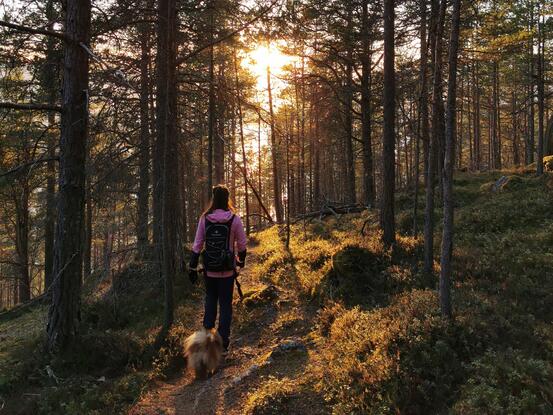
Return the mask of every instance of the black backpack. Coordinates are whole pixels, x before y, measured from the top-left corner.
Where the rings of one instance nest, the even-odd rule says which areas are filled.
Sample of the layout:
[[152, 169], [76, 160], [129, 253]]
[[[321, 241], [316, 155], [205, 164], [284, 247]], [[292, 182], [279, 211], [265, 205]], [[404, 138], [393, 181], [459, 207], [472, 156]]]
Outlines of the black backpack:
[[205, 216], [205, 247], [203, 253], [203, 260], [204, 268], [208, 271], [221, 272], [234, 270], [234, 254], [230, 246], [230, 237], [234, 214], [228, 221], [223, 223], [211, 222]]

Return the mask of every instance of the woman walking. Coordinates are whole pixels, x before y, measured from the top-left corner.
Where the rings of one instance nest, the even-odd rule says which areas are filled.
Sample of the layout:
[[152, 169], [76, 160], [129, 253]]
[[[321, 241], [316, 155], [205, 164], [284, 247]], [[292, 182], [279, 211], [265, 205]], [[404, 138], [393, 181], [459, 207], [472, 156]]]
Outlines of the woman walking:
[[237, 268], [244, 268], [246, 253], [246, 237], [241, 219], [234, 211], [229, 196], [229, 190], [223, 185], [218, 185], [212, 188], [212, 199], [209, 207], [200, 217], [192, 250], [192, 254], [189, 265], [189, 275], [191, 282], [195, 283], [198, 277], [198, 267], [200, 256], [202, 257], [206, 288], [203, 326], [207, 329], [214, 329], [217, 315], [217, 305], [219, 305], [219, 320], [218, 331], [222, 338], [225, 352], [228, 351], [231, 322], [232, 320], [232, 301], [235, 277], [237, 276]]

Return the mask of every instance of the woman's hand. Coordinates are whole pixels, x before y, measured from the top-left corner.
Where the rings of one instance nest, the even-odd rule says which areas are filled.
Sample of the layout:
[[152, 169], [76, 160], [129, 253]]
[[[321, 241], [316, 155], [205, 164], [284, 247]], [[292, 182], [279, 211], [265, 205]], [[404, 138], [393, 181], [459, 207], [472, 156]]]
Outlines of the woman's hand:
[[198, 278], [198, 270], [195, 268], [190, 268], [188, 274], [190, 282], [194, 285], [197, 282]]
[[240, 252], [239, 251], [238, 256], [236, 262], [237, 267], [242, 268], [244, 268], [245, 264], [246, 252], [245, 250]]

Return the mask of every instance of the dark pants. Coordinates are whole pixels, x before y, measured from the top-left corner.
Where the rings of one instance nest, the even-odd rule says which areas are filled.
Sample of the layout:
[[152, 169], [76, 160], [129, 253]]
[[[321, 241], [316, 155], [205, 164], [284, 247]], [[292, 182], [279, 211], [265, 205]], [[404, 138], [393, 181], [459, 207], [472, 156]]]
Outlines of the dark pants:
[[232, 301], [234, 285], [234, 277], [229, 277], [215, 278], [206, 276], [205, 279], [206, 294], [205, 299], [205, 310], [203, 324], [205, 329], [211, 329], [215, 327], [217, 312], [217, 303], [219, 303], [220, 314], [218, 331], [223, 340], [223, 345], [226, 349], [229, 344], [229, 339], [232, 316]]

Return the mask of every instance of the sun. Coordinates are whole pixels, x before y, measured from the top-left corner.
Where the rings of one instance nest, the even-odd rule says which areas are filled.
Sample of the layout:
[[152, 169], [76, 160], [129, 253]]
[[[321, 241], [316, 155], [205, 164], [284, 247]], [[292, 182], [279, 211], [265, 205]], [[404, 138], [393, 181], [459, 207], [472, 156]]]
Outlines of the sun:
[[284, 74], [284, 68], [295, 63], [296, 57], [284, 54], [278, 46], [273, 43], [268, 45], [260, 45], [248, 53], [244, 62], [245, 66], [250, 70], [257, 79], [257, 87], [260, 92], [267, 88], [267, 68], [270, 67], [271, 77], [271, 81], [272, 87], [278, 89], [283, 86], [281, 79]]

